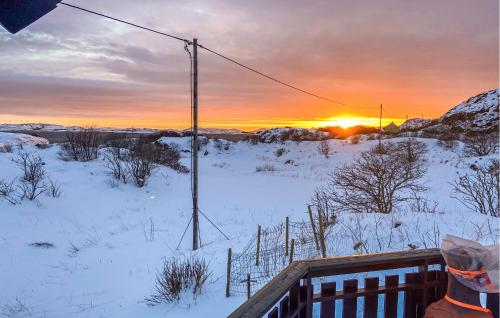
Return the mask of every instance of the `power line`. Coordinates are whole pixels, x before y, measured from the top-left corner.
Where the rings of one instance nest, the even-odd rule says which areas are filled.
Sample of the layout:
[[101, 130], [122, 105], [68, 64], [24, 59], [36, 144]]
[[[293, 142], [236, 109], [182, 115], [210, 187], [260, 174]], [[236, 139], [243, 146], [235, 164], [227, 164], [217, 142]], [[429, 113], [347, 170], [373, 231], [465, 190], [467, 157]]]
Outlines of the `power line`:
[[[280, 80], [275, 77], [266, 74], [253, 68], [226, 56], [216, 51], [199, 44], [198, 46], [228, 61], [246, 69], [266, 78], [273, 81], [290, 88], [308, 95], [333, 103], [344, 106], [356, 108], [368, 108], [372, 109], [375, 107], [369, 106], [364, 106], [354, 105], [335, 100], [316, 94]], [[120, 19], [85, 8], [63, 2], [60, 2], [60, 4], [79, 10], [109, 19], [118, 22], [144, 30], [157, 34], [181, 41], [189, 45], [192, 45], [192, 41], [184, 38], [146, 27], [124, 20]]]
[[280, 84], [309, 95], [329, 102], [345, 106], [349, 106], [348, 104], [338, 101], [325, 97], [316, 94], [297, 87], [293, 85], [289, 84], [255, 69], [239, 62], [222, 54], [215, 51], [200, 44], [198, 46], [224, 59], [246, 69], [266, 78], [267, 78]]
[[119, 22], [135, 27], [141, 29], [165, 36], [178, 40], [182, 41], [186, 43], [191, 44], [191, 41], [188, 40], [180, 37], [163, 32], [159, 31], [149, 28], [130, 22], [120, 19], [116, 18], [91, 10], [63, 2], [60, 2], [60, 4], [76, 9], [103, 17]]

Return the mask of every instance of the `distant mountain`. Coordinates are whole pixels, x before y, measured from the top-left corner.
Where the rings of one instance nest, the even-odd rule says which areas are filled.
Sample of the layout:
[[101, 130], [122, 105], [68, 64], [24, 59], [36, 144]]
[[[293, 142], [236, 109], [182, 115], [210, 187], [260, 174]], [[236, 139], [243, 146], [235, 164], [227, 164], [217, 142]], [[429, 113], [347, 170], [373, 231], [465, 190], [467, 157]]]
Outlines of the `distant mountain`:
[[402, 131], [415, 131], [420, 130], [431, 133], [442, 133], [448, 131], [452, 131], [461, 133], [466, 132], [491, 132], [498, 131], [499, 127], [499, 89], [494, 89], [474, 96], [456, 106], [451, 109], [438, 119], [434, 120], [422, 119], [410, 119], [401, 125]]
[[[20, 132], [21, 131], [32, 131], [55, 132], [78, 131], [83, 127], [75, 126], [66, 126], [53, 124], [37, 123], [27, 123], [25, 124], [0, 124], [0, 131]], [[130, 133], [137, 133], [148, 134], [159, 133], [166, 130], [164, 130], [145, 128], [124, 128], [102, 127], [97, 127], [96, 130], [103, 132]], [[236, 129], [201, 128], [199, 128], [199, 134], [241, 134], [243, 131]], [[178, 133], [178, 134], [189, 133], [190, 129], [180, 130], [172, 130], [167, 131]]]

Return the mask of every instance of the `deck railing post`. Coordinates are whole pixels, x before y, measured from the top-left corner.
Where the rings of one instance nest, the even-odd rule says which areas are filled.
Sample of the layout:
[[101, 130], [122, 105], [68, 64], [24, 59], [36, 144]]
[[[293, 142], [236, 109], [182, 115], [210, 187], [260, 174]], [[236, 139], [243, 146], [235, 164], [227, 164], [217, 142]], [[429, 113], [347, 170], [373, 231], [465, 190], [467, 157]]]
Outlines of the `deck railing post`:
[[309, 274], [307, 274], [306, 280], [307, 288], [306, 307], [306, 318], [312, 318], [313, 300], [313, 289], [311, 275]]

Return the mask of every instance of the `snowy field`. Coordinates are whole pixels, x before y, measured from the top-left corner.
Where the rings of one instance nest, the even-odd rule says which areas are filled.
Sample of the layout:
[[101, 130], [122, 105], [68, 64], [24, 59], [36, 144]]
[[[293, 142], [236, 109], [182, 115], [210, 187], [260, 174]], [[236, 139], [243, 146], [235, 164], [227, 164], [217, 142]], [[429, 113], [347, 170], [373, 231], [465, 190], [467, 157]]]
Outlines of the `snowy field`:
[[[49, 177], [61, 184], [62, 196], [55, 198], [43, 195], [34, 201], [24, 200], [15, 206], [0, 198], [0, 313], [8, 317], [224, 317], [245, 300], [240, 296], [225, 298], [226, 251], [230, 247], [236, 252], [242, 249], [256, 232], [257, 225], [270, 226], [281, 223], [287, 215], [293, 221], [307, 220], [307, 206], [315, 188], [326, 183], [326, 174], [340, 164], [347, 163], [359, 152], [368, 149], [378, 141], [363, 140], [355, 146], [344, 140], [330, 140], [331, 154], [329, 160], [317, 152], [318, 142], [270, 144], [231, 143], [228, 150], [217, 151], [212, 141], [202, 149], [200, 157], [200, 209], [214, 221], [231, 239], [226, 241], [204, 218], [200, 218], [202, 247], [195, 253], [208, 259], [213, 274], [203, 293], [194, 300], [189, 295], [178, 304], [147, 306], [143, 299], [153, 292], [157, 270], [161, 269], [163, 258], [191, 256], [189, 231], [177, 251], [177, 246], [191, 215], [191, 203], [189, 174], [180, 174], [169, 168], [161, 167], [143, 189], [130, 184], [110, 185], [110, 177], [102, 159], [86, 162], [61, 161], [57, 155], [58, 145], [43, 149], [28, 144], [30, 140], [16, 138], [25, 142], [22, 150], [15, 146], [12, 153], [0, 153], [0, 179], [11, 180], [19, 176], [21, 171], [11, 159], [20, 151], [36, 153], [42, 157]], [[498, 236], [498, 219], [469, 211], [454, 198], [451, 183], [459, 172], [466, 171], [471, 163], [482, 164], [493, 158], [463, 158], [455, 153], [438, 147], [434, 139], [422, 139], [429, 148], [425, 163], [428, 169], [424, 182], [430, 189], [425, 195], [439, 204], [435, 213], [411, 212], [405, 205], [392, 215], [341, 215], [339, 224], [330, 231], [329, 255], [346, 255], [355, 253], [354, 244], [342, 224], [366, 224], [368, 236], [373, 237], [376, 223], [381, 229], [397, 221], [401, 223], [390, 249], [383, 243], [381, 250], [408, 249], [408, 243], [420, 248], [436, 246], [445, 234], [453, 234], [491, 244]], [[172, 138], [165, 141], [174, 142], [189, 150], [188, 139]], [[274, 165], [276, 172], [256, 172], [256, 166]], [[29, 245], [36, 242], [53, 243], [53, 248], [40, 248]], [[381, 249], [376, 240], [370, 240], [368, 247], [373, 252]], [[189, 153], [183, 152], [182, 162], [189, 167]], [[274, 155], [278, 147], [287, 149], [281, 157]], [[378, 230], [382, 241], [387, 239], [388, 231]], [[3, 133], [1, 141], [6, 142], [8, 136]]]

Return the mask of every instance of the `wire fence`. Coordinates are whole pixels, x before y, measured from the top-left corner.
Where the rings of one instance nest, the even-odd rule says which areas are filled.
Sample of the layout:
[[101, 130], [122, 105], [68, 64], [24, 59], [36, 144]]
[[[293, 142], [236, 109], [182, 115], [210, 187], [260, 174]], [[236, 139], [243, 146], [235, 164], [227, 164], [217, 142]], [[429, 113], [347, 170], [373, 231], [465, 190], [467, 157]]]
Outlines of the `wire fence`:
[[[245, 295], [252, 294], [259, 289], [289, 264], [293, 260], [302, 260], [315, 258], [321, 256], [311, 223], [305, 222], [286, 222], [270, 227], [262, 229], [259, 236], [258, 231], [241, 252], [232, 254], [230, 266], [229, 285], [229, 289], [230, 295]], [[288, 236], [287, 233], [287, 223], [288, 223]]]

